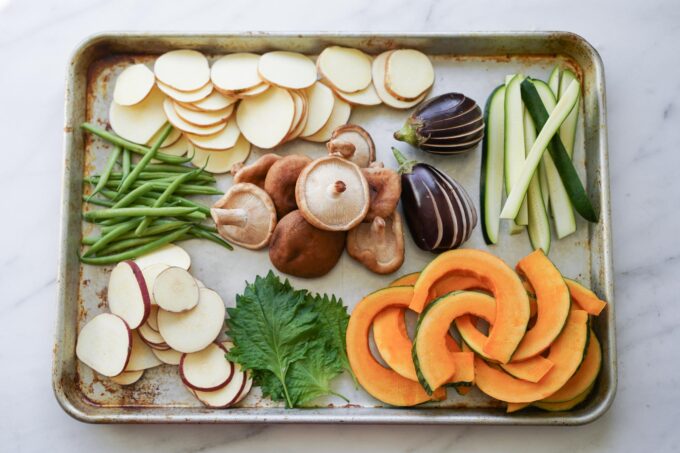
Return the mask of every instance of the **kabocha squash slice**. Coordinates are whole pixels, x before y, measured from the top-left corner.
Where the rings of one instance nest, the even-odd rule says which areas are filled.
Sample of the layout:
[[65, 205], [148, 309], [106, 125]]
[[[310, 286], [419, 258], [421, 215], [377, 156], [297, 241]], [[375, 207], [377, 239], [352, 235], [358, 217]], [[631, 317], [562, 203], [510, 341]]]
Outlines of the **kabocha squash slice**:
[[[537, 382], [551, 369], [553, 365], [551, 361], [539, 355], [526, 360], [505, 364], [501, 364], [502, 368], [514, 377], [532, 382]], [[467, 315], [456, 318], [455, 323], [461, 337], [466, 345], [485, 359], [490, 360], [490, 358], [486, 357], [482, 350], [487, 341], [487, 336], [476, 327], [470, 315]], [[495, 307], [488, 304], [479, 307], [482, 319], [493, 325], [495, 318]]]
[[407, 274], [403, 275], [395, 280], [391, 282], [389, 286], [413, 286], [417, 280], [421, 272], [414, 272]]
[[554, 412], [567, 411], [572, 409], [586, 400], [586, 399], [591, 392], [595, 384], [593, 384], [583, 392], [576, 397], [568, 401], [562, 402], [549, 403], [543, 402], [536, 402], [532, 404], [534, 406], [544, 410]]
[[[405, 309], [398, 307], [389, 307], [379, 313], [373, 321], [373, 337], [379, 353], [388, 366], [402, 376], [413, 381], [418, 381], [416, 370], [412, 357], [412, 342], [408, 335], [405, 320]], [[451, 336], [447, 335], [446, 344], [455, 366], [455, 370], [446, 384], [451, 385], [471, 385], [474, 380], [474, 356], [472, 352], [462, 353], [460, 348], [456, 342]]]
[[413, 296], [413, 288], [408, 286], [399, 286], [379, 290], [365, 297], [357, 305], [352, 312], [347, 329], [346, 337], [347, 351], [350, 365], [359, 383], [373, 397], [385, 403], [395, 406], [411, 406], [419, 404], [435, 399], [443, 399], [446, 395], [445, 388], [437, 389], [432, 396], [427, 394], [419, 383], [405, 378], [394, 371], [383, 367], [373, 356], [369, 348], [369, 334], [372, 322], [377, 314], [386, 308], [393, 307], [407, 308]]
[[598, 316], [606, 306], [608, 304], [599, 298], [595, 293], [579, 283], [571, 279], [565, 278], [565, 282], [569, 290], [573, 302], [591, 315]]
[[[454, 385], [455, 390], [459, 395], [464, 396], [468, 394], [472, 389], [474, 385], [474, 376], [473, 377], [473, 381], [469, 383], [463, 383]], [[461, 352], [470, 352], [474, 354], [473, 351], [464, 343], [466, 342], [461, 341]], [[473, 356], [473, 368], [474, 366], [474, 355]], [[474, 375], [474, 369], [472, 374]]]
[[535, 290], [537, 305], [537, 317], [534, 326], [527, 330], [512, 357], [512, 361], [522, 361], [537, 355], [546, 350], [562, 330], [569, 315], [571, 302], [568, 288], [559, 271], [546, 256], [540, 248], [518, 261], [517, 271], [524, 276]]
[[588, 314], [580, 309], [571, 312], [566, 325], [561, 333], [551, 346], [548, 358], [555, 365], [537, 384], [517, 379], [502, 371], [492, 367], [479, 357], [475, 357], [475, 383], [482, 392], [496, 399], [510, 403], [529, 403], [543, 399], [551, 395], [561, 388], [574, 374], [580, 365], [586, 350], [590, 330], [589, 325]]
[[[433, 301], [419, 317], [412, 349], [413, 361], [415, 365], [419, 381], [428, 393], [445, 383], [453, 376], [456, 370], [456, 362], [453, 358], [447, 342], [449, 335], [449, 328], [454, 319], [465, 314], [481, 315], [482, 310], [478, 307], [495, 305], [494, 299], [484, 293], [469, 291], [460, 291], [447, 294]], [[461, 352], [460, 354], [471, 354], [468, 352]]]
[[493, 294], [496, 301], [497, 309], [496, 320], [483, 350], [486, 355], [502, 363], [508, 362], [524, 335], [529, 318], [530, 308], [527, 294], [517, 274], [501, 260], [488, 252], [470, 249], [459, 249], [442, 253], [429, 264], [421, 273], [414, 287], [414, 296], [409, 308], [420, 313], [425, 308], [430, 290], [440, 278], [452, 274], [475, 277], [483, 283], [485, 288]]
[[583, 361], [577, 371], [567, 382], [567, 383], [556, 392], [548, 397], [541, 400], [541, 403], [560, 403], [570, 401], [576, 398], [590, 387], [592, 387], [600, 371], [602, 359], [601, 347], [598, 339], [591, 329], [587, 351]]

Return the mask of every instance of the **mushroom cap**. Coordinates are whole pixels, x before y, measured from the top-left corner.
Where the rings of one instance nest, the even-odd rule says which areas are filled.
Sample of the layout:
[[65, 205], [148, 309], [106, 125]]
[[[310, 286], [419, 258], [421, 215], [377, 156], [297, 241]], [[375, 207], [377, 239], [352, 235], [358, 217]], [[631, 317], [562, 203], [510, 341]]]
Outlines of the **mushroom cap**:
[[368, 184], [359, 167], [351, 162], [335, 156], [328, 156], [316, 160], [305, 167], [299, 176], [296, 185], [296, 201], [301, 213], [309, 223], [318, 228], [331, 231], [346, 231], [352, 228], [362, 221], [368, 212], [370, 198]]
[[233, 180], [234, 184], [243, 183], [251, 183], [263, 189], [266, 176], [271, 166], [279, 160], [282, 157], [273, 153], [267, 153], [258, 158], [257, 160], [249, 165], [245, 166], [237, 164], [232, 168]]
[[270, 259], [273, 265], [281, 272], [298, 277], [311, 278], [323, 276], [335, 266], [340, 258], [344, 249], [346, 233], [342, 231], [329, 231], [318, 229], [307, 222], [299, 210], [294, 210], [281, 219], [274, 230], [269, 250]]
[[369, 210], [363, 222], [369, 222], [378, 217], [387, 218], [395, 211], [401, 196], [401, 177], [397, 172], [391, 169], [382, 167], [382, 163], [374, 162], [367, 168], [363, 168], [362, 171], [369, 185], [370, 195], [370, 203]]
[[369, 166], [375, 159], [375, 145], [370, 135], [366, 130], [359, 126], [354, 124], [346, 124], [340, 126], [335, 129], [326, 145], [330, 155], [341, 157], [354, 163], [360, 167], [365, 168]]
[[243, 247], [251, 249], [259, 249], [265, 247], [269, 242], [276, 225], [276, 213], [274, 205], [269, 196], [264, 190], [251, 183], [240, 183], [231, 187], [221, 199], [216, 202], [211, 210], [212, 217], [215, 221], [219, 234], [225, 239]]
[[277, 216], [280, 219], [290, 212], [297, 209], [297, 205], [295, 197], [295, 188], [297, 180], [301, 172], [308, 164], [312, 162], [312, 159], [305, 155], [298, 154], [296, 155], [289, 155], [277, 160], [270, 168], [266, 176], [264, 184], [264, 189], [270, 196], [276, 208]]
[[372, 223], [362, 223], [350, 231], [347, 238], [347, 248], [348, 254], [372, 271], [379, 274], [389, 274], [400, 268], [404, 260], [404, 244], [402, 224], [400, 214], [396, 210], [389, 218], [376, 217]]

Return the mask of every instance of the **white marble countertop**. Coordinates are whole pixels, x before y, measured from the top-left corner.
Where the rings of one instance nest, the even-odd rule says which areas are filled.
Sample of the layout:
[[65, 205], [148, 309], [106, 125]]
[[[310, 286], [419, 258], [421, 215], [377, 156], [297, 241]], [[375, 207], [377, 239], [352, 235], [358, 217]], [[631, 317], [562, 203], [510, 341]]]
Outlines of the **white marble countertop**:
[[[0, 0], [0, 126], [4, 163], [0, 168], [0, 202], [4, 220], [0, 227], [0, 309], [2, 324], [0, 331], [0, 450], [9, 452], [48, 451], [162, 451], [169, 452], [218, 451], [468, 451], [679, 451], [680, 435], [675, 426], [680, 415], [680, 392], [677, 344], [680, 340], [680, 308], [677, 304], [680, 264], [679, 217], [680, 179], [675, 174], [680, 163], [680, 69], [677, 46], [680, 41], [680, 6], [676, 0], [551, 2], [532, 0], [497, 2], [475, 0], [435, 1], [346, 0], [341, 2], [235, 0], [227, 2], [204, 0], [156, 2], [81, 0], [55, 2], [31, 0]], [[92, 426], [79, 423], [62, 412], [51, 393], [50, 374], [56, 296], [55, 283], [62, 156], [63, 82], [68, 55], [79, 41], [90, 34], [107, 30], [172, 31], [181, 30], [227, 31], [248, 30], [447, 31], [484, 30], [567, 30], [581, 34], [600, 51], [606, 69], [612, 202], [613, 206], [619, 370], [618, 396], [609, 412], [594, 424], [576, 428], [363, 426]]]

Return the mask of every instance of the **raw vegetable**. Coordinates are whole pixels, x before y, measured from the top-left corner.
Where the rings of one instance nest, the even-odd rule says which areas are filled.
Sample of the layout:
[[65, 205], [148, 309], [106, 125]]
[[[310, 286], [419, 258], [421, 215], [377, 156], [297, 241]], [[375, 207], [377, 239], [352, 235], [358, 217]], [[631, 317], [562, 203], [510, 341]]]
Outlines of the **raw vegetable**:
[[367, 269], [379, 274], [390, 274], [400, 268], [404, 260], [404, 242], [401, 218], [398, 212], [394, 211], [390, 216], [384, 219], [376, 216], [371, 223], [362, 223], [350, 230], [347, 236], [347, 251], [350, 256], [363, 264]]
[[258, 64], [261, 56], [251, 53], [233, 53], [221, 57], [213, 63], [210, 76], [212, 82], [219, 91], [236, 93], [253, 88], [263, 83], [263, 81], [258, 72]]
[[260, 58], [258, 64], [258, 71], [260, 76], [269, 83], [282, 87], [292, 89], [301, 89], [309, 87], [317, 81], [317, 72], [313, 61], [306, 56], [299, 53], [284, 51], [273, 51], [263, 54]]
[[371, 163], [375, 161], [375, 146], [372, 138], [368, 132], [360, 126], [353, 124], [346, 124], [338, 127], [333, 131], [329, 140], [326, 144], [329, 154], [341, 157], [350, 161], [362, 168], [368, 168]]
[[131, 106], [137, 104], [146, 98], [155, 85], [155, 78], [153, 72], [147, 68], [145, 64], [135, 64], [124, 69], [116, 80], [113, 95], [113, 101], [122, 106]]
[[255, 384], [262, 387], [262, 393], [276, 401], [284, 401], [287, 407], [297, 407], [302, 406], [323, 395], [333, 395], [344, 398], [331, 389], [331, 382], [347, 365], [344, 340], [348, 317], [342, 302], [334, 297], [313, 295], [304, 290], [294, 290], [287, 280], [283, 282], [271, 272], [265, 277], [256, 277], [255, 282], [247, 285], [243, 293], [236, 296], [236, 307], [228, 309], [227, 334], [233, 339], [234, 347], [229, 351], [228, 358], [252, 372]]
[[443, 399], [446, 394], [444, 389], [439, 389], [431, 396], [426, 392], [419, 383], [406, 378], [395, 372], [382, 366], [372, 355], [369, 348], [369, 335], [371, 324], [377, 315], [387, 308], [407, 308], [413, 295], [413, 288], [408, 286], [396, 286], [379, 290], [363, 298], [355, 307], [352, 313], [347, 330], [347, 352], [351, 366], [359, 383], [373, 397], [388, 404], [395, 406], [411, 406], [419, 404], [435, 399]]
[[[527, 229], [530, 241], [534, 249], [542, 249], [546, 255], [549, 253], [551, 241], [551, 233], [548, 215], [545, 206], [540, 184], [540, 170], [533, 175], [527, 193], [528, 223]], [[524, 127], [525, 149], [528, 154], [536, 138], [536, 134], [533, 122], [527, 111], [524, 111], [524, 116], [523, 121]]]
[[481, 141], [484, 134], [484, 121], [481, 110], [474, 100], [460, 93], [446, 93], [428, 100], [416, 108], [406, 121], [403, 127], [394, 133], [394, 138], [408, 143], [429, 152], [437, 154], [456, 154], [471, 150]]
[[130, 356], [127, 364], [125, 368], [125, 372], [134, 371], [138, 371], [153, 368], [162, 364], [162, 362], [153, 354], [151, 349], [141, 338], [137, 331], [133, 330], [132, 333], [132, 339]]
[[448, 251], [434, 259], [421, 273], [414, 287], [413, 299], [410, 304], [410, 308], [419, 313], [423, 311], [433, 284], [443, 276], [453, 273], [481, 276], [488, 284], [496, 300], [497, 310], [495, 322], [483, 351], [488, 356], [502, 363], [507, 363], [522, 339], [529, 319], [529, 303], [527, 294], [518, 276], [500, 259], [489, 253], [477, 250], [467, 249]]
[[542, 399], [552, 394], [564, 385], [576, 371], [582, 361], [587, 345], [589, 332], [588, 317], [587, 312], [577, 310], [571, 312], [569, 319], [563, 331], [550, 348], [550, 352], [546, 358], [555, 364], [550, 371], [537, 383], [533, 383], [516, 379], [502, 371], [489, 366], [481, 357], [475, 357], [475, 374], [476, 384], [481, 391], [494, 398], [511, 403], [527, 403]]
[[167, 121], [163, 108], [164, 95], [159, 89], [154, 88], [148, 96], [142, 101], [134, 105], [128, 106], [123, 106], [116, 103], [112, 102], [109, 109], [109, 122], [114, 132], [121, 137], [134, 143], [143, 144], [147, 143]]
[[365, 89], [371, 82], [371, 61], [370, 57], [358, 49], [336, 46], [331, 46], [324, 49], [319, 56], [317, 62], [317, 66], [320, 74], [331, 86], [338, 90], [348, 93], [353, 93]]
[[390, 53], [387, 59], [385, 69], [385, 88], [390, 94], [398, 99], [406, 101], [411, 101], [428, 91], [434, 82], [434, 69], [430, 60], [427, 56], [418, 50], [410, 49], [400, 49]]
[[598, 316], [606, 306], [606, 302], [600, 299], [595, 293], [574, 280], [565, 278], [565, 282], [569, 289], [570, 295], [574, 303], [579, 306], [579, 308], [594, 316]]
[[553, 111], [548, 115], [533, 84], [529, 80], [522, 83], [523, 98], [538, 130], [540, 125], [540, 132], [529, 156], [522, 170], [519, 183], [514, 192], [510, 194], [501, 214], [502, 219], [511, 216], [519, 207], [519, 201], [524, 195], [531, 177], [537, 166], [545, 146], [547, 146], [564, 183], [574, 208], [588, 221], [597, 222], [597, 215], [570, 160], [558, 136], [554, 136], [557, 130], [578, 100], [580, 87], [577, 81], [573, 81], [560, 99]]
[[[576, 131], [579, 113], [579, 99], [567, 118], [565, 120], [560, 128], [559, 134], [561, 140], [568, 155], [572, 158], [574, 149]], [[578, 80], [575, 74], [569, 70], [565, 70], [562, 74], [560, 85], [560, 89], [558, 98], [562, 96], [571, 82]]]
[[79, 359], [88, 366], [104, 376], [115, 376], [124, 371], [130, 356], [132, 339], [130, 330], [125, 321], [115, 315], [107, 313], [103, 313], [96, 316], [85, 325], [78, 335], [76, 346], [76, 354]]
[[225, 359], [227, 350], [217, 343], [212, 343], [204, 349], [195, 353], [182, 354], [179, 365], [179, 373], [183, 383], [194, 390], [211, 391], [217, 390], [227, 385], [236, 373], [234, 364]]
[[279, 87], [272, 87], [261, 95], [245, 99], [240, 102], [236, 114], [237, 124], [242, 133], [251, 144], [263, 149], [270, 149], [281, 143], [285, 138], [292, 125], [295, 114], [294, 100], [288, 91]]
[[[506, 192], [510, 194], [518, 178], [526, 157], [524, 133], [524, 108], [522, 102], [520, 86], [525, 77], [520, 74], [506, 77], [504, 145], [505, 181]], [[521, 205], [512, 217], [500, 217], [511, 219], [511, 233], [515, 234], [522, 230], [522, 227], [528, 224], [528, 214], [526, 202], [523, 193]]]
[[142, 272], [138, 265], [132, 261], [125, 261], [118, 264], [112, 271], [109, 279], [108, 298], [108, 304], [112, 313], [124, 320], [131, 329], [135, 329], [146, 321], [150, 311], [151, 301]]
[[413, 107], [422, 101], [427, 94], [427, 91], [412, 101], [404, 101], [397, 98], [390, 93], [385, 86], [386, 74], [386, 63], [389, 56], [394, 50], [390, 50], [380, 54], [374, 58], [371, 68], [372, 78], [374, 87], [379, 98], [388, 106], [399, 109], [407, 109]]
[[[548, 194], [551, 201], [550, 206], [556, 232], [559, 239], [565, 237], [576, 231], [576, 224], [571, 201], [550, 153], [545, 153], [541, 163], [545, 171], [545, 177], [548, 188]], [[552, 112], [556, 104], [556, 97], [552, 92], [549, 86], [543, 82], [538, 80], [532, 80], [533, 83], [547, 111]]]
[[119, 385], [124, 386], [133, 384], [139, 380], [144, 375], [144, 370], [140, 370], [138, 371], [125, 371], [116, 376], [110, 377], [111, 381]]
[[463, 187], [450, 177], [431, 165], [407, 160], [396, 148], [392, 148], [393, 153], [400, 166], [399, 170], [402, 182], [402, 191], [401, 198], [407, 225], [418, 248], [436, 253], [456, 248], [468, 240], [477, 222], [477, 212], [469, 196]]
[[480, 204], [483, 236], [487, 244], [497, 244], [500, 227], [500, 213], [502, 204], [504, 164], [505, 97], [506, 85], [499, 85], [489, 97], [485, 109], [484, 121], [486, 129], [482, 149], [482, 157], [480, 183]]
[[341, 99], [336, 97], [334, 100], [333, 108], [327, 121], [315, 134], [303, 136], [302, 138], [308, 141], [317, 142], [325, 142], [331, 139], [333, 131], [337, 128], [347, 123], [351, 114], [351, 105]]
[[205, 56], [198, 51], [181, 49], [170, 51], [162, 55], [156, 59], [154, 67], [154, 72], [158, 80], [171, 87], [177, 90], [184, 91], [192, 91], [197, 90], [206, 85], [210, 80], [210, 70], [208, 62]]
[[183, 312], [193, 309], [199, 302], [200, 295], [199, 288], [194, 279], [188, 271], [178, 267], [169, 267], [157, 275], [154, 281], [153, 288], [153, 300], [161, 309], [172, 312]]

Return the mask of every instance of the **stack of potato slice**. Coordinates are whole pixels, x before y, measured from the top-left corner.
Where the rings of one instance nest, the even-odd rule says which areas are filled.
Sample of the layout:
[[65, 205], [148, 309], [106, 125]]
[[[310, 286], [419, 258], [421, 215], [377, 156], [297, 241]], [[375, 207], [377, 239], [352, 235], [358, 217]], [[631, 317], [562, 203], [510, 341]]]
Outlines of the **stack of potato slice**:
[[252, 379], [240, 366], [227, 360], [225, 356], [231, 346], [230, 342], [218, 342], [226, 313], [224, 303], [217, 293], [207, 288], [187, 271], [192, 263], [189, 255], [180, 247], [170, 244], [134, 261], [122, 261], [112, 271], [108, 288], [108, 303], [110, 312], [98, 315], [85, 325], [79, 333], [76, 349], [78, 358], [95, 371], [122, 386], [135, 384], [143, 375], [145, 370], [164, 364], [178, 366], [179, 375], [187, 390], [206, 406], [220, 408], [232, 406], [245, 398], [252, 386]]
[[194, 50], [173, 50], [158, 57], [152, 70], [140, 63], [127, 67], [117, 78], [109, 114], [111, 127], [119, 136], [136, 143], [151, 145], [166, 120], [175, 128], [160, 148], [163, 153], [175, 155], [193, 154], [192, 163], [213, 173], [228, 173], [234, 164], [246, 161], [252, 145], [262, 149], [271, 149], [298, 138], [313, 142], [326, 142], [335, 128], [349, 121], [353, 105], [372, 106], [384, 103], [391, 107], [403, 109], [412, 107], [424, 99], [434, 80], [434, 70], [428, 58], [418, 51], [405, 49], [385, 52], [374, 59], [358, 49], [332, 46], [322, 51], [316, 62], [299, 52], [273, 51], [260, 55], [252, 53], [234, 53], [217, 58], [212, 65], [202, 53]]

